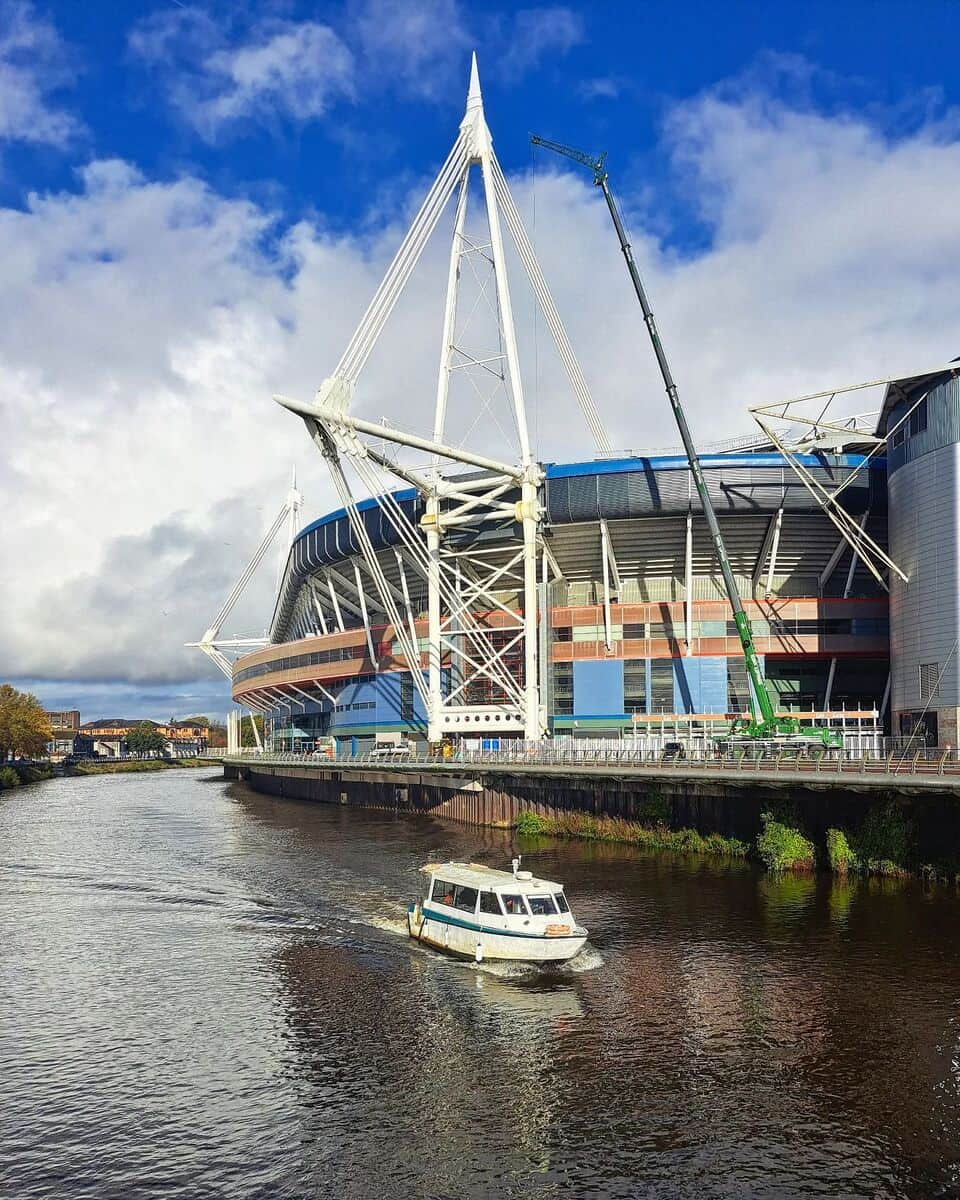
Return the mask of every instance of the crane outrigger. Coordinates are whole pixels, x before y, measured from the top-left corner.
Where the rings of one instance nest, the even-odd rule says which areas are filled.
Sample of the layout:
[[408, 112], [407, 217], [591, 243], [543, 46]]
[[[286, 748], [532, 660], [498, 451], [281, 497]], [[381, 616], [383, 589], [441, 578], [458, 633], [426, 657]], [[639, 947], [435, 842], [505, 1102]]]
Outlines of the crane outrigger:
[[742, 649], [749, 686], [750, 715], [737, 717], [723, 741], [727, 743], [808, 745], [834, 749], [842, 747], [842, 736], [830, 728], [803, 726], [795, 717], [778, 715], [765, 682], [748, 615], [743, 605], [689, 427], [621, 217], [609, 185], [605, 167], [606, 153], [595, 156], [532, 134], [531, 142], [569, 158], [592, 171], [595, 185], [602, 190], [641, 309], [715, 550]]

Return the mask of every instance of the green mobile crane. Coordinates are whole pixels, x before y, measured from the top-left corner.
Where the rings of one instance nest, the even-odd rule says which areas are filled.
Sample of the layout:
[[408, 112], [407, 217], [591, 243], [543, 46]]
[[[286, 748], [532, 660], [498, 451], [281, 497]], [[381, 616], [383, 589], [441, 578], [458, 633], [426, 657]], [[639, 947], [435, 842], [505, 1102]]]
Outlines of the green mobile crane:
[[727, 743], [808, 745], [834, 749], [843, 746], [839, 732], [823, 727], [803, 727], [796, 718], [778, 716], [762, 673], [749, 618], [743, 605], [724, 544], [713, 503], [710, 497], [695, 447], [646, 294], [619, 211], [609, 186], [605, 165], [606, 154], [594, 156], [532, 134], [531, 142], [569, 158], [592, 171], [595, 185], [602, 189], [638, 300], [676, 422], [717, 557], [742, 648], [749, 685], [751, 715], [737, 718], [723, 741]]

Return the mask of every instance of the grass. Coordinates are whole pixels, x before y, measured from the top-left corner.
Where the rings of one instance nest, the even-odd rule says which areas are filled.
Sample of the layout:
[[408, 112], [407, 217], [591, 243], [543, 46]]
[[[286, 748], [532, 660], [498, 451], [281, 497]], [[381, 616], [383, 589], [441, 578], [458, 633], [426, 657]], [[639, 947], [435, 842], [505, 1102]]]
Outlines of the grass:
[[522, 836], [549, 836], [561, 838], [631, 844], [650, 851], [669, 851], [681, 854], [704, 855], [745, 858], [750, 849], [743, 841], [716, 833], [704, 835], [693, 829], [672, 830], [662, 823], [650, 826], [623, 819], [576, 812], [563, 813], [553, 817], [543, 817], [531, 811], [522, 811], [514, 824], [517, 833]]
[[94, 762], [79, 762], [71, 765], [68, 769], [68, 774], [81, 776], [126, 773], [145, 773], [172, 769], [193, 768], [209, 765], [196, 758], [181, 758], [177, 759], [153, 759]]

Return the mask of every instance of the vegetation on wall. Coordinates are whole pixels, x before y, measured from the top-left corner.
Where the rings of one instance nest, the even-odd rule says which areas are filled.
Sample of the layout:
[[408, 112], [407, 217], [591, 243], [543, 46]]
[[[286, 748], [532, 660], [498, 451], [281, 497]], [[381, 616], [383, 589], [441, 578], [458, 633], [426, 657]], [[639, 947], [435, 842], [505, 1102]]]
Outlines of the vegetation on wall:
[[762, 814], [763, 827], [757, 839], [756, 847], [758, 856], [769, 870], [777, 872], [788, 870], [812, 870], [815, 858], [815, 845], [797, 829], [776, 819], [770, 812]]
[[522, 836], [545, 836], [629, 844], [653, 851], [668, 851], [684, 854], [700, 854], [745, 858], [750, 848], [742, 841], [716, 833], [703, 835], [696, 830], [688, 828], [672, 830], [664, 823], [649, 825], [623, 819], [570, 811], [550, 817], [541, 816], [531, 811], [522, 811], [514, 824], [517, 833]]

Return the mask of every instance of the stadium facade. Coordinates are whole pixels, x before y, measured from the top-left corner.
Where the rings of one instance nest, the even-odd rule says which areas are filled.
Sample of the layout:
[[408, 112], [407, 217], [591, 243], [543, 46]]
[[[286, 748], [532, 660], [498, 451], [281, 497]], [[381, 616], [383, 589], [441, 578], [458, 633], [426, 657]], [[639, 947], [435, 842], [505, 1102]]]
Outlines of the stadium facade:
[[[674, 714], [719, 716], [740, 711], [748, 704], [743, 658], [685, 459], [671, 456], [547, 465], [539, 499], [544, 513], [544, 557], [550, 577], [538, 584], [541, 636], [540, 690], [551, 732], [633, 737]], [[701, 458], [765, 668], [784, 709], [881, 711], [889, 684], [888, 597], [815, 502], [789, 462], [776, 453], [743, 450]], [[237, 703], [265, 708], [278, 744], [300, 744], [325, 733], [362, 742], [389, 730], [425, 740], [427, 715], [392, 626], [380, 610], [346, 512], [338, 510], [305, 527], [292, 546], [274, 614], [270, 645], [236, 661], [232, 690]], [[835, 488], [861, 468], [844, 494], [844, 503], [882, 543], [886, 541], [886, 474], [884, 461], [848, 454], [807, 456], [806, 467]], [[405, 555], [377, 503], [362, 508], [366, 528], [391, 586], [402, 599], [423, 655], [413, 670], [428, 670], [428, 599], [425, 581]], [[457, 534], [462, 550], [483, 543], [485, 553], [509, 557], [516, 534], [507, 527], [495, 539], [480, 521]], [[491, 682], [479, 680], [463, 696], [471, 704], [495, 705], [502, 697]], [[413, 490], [395, 494], [414, 522], [422, 521], [425, 504]], [[499, 733], [494, 712], [476, 728], [483, 737]], [[442, 681], [446, 691], [457, 685], [449, 658], [444, 658]], [[476, 612], [494, 631], [503, 614], [487, 609]], [[516, 588], [497, 593], [502, 604], [518, 609]], [[514, 653], [509, 668], [522, 684], [524, 663]]]
[[[239, 708], [261, 714], [273, 749], [308, 749], [322, 737], [360, 749], [388, 735], [434, 744], [445, 738], [634, 737], [655, 744], [668, 736], [709, 737], [713, 725], [750, 705], [742, 650], [687, 460], [682, 454], [614, 454], [493, 150], [474, 61], [465, 115], [457, 139], [338, 365], [310, 401], [276, 398], [300, 417], [329, 469], [343, 506], [290, 535], [290, 548], [266, 643], [228, 664], [217, 638], [224, 618], [275, 532], [299, 510], [296, 489], [230, 598], [199, 644], [230, 677]], [[890, 382], [876, 423], [808, 421], [808, 434], [787, 445], [769, 426], [771, 408], [754, 410], [762, 436], [701, 454], [701, 463], [766, 676], [781, 708], [851, 729], [881, 722], [897, 736], [956, 746], [960, 658], [957, 652], [960, 514], [960, 387], [954, 367]], [[354, 401], [365, 362], [452, 196], [456, 203], [433, 425], [419, 433], [355, 416]], [[597, 450], [590, 462], [539, 463], [529, 443], [503, 232], [509, 233]], [[474, 441], [447, 436], [457, 383], [473, 371]], [[494, 350], [470, 344], [462, 313], [486, 301], [495, 324]], [[479, 418], [501, 401], [515, 441], [494, 457]], [[478, 234], [466, 219], [473, 167], [481, 177], [485, 226]], [[470, 273], [480, 282], [476, 298], [465, 306], [460, 288]]]

